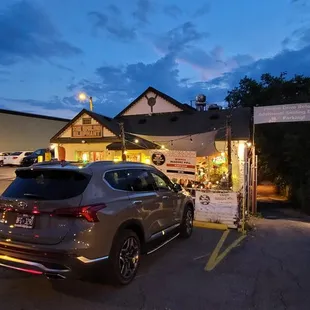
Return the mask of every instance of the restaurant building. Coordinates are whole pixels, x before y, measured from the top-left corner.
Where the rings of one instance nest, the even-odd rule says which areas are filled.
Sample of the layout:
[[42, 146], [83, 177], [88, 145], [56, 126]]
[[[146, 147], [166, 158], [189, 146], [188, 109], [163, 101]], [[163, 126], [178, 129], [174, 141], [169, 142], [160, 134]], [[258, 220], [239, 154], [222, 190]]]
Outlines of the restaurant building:
[[118, 161], [122, 160], [122, 148], [126, 150], [126, 156], [128, 161], [151, 163], [151, 150], [196, 152], [196, 172], [195, 179], [214, 184], [222, 181], [227, 171], [227, 123], [230, 119], [231, 129], [231, 150], [233, 181], [234, 187], [238, 190], [242, 185], [240, 175], [244, 174], [242, 164], [244, 160], [246, 144], [250, 138], [250, 129], [251, 111], [246, 108], [241, 108], [229, 110], [212, 105], [208, 110], [204, 95], [198, 98], [194, 107], [179, 102], [154, 88], [150, 87], [116, 116], [112, 118], [84, 109], [55, 135], [50, 142], [55, 145], [56, 157], [70, 161], [87, 162], [102, 160], [111, 160]]

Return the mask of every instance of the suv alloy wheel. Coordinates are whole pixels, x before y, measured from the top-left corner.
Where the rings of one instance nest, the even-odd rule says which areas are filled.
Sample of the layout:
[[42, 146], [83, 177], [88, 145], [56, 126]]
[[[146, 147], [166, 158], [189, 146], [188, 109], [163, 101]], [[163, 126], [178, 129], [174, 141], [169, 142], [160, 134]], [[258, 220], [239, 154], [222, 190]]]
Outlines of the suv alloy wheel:
[[180, 236], [183, 238], [188, 238], [191, 236], [193, 229], [193, 225], [194, 215], [193, 208], [190, 206], [186, 206], [184, 210], [183, 217], [180, 229]]
[[141, 244], [139, 239], [136, 233], [131, 230], [125, 229], [118, 234], [115, 239], [114, 243], [112, 247], [110, 257], [111, 271], [111, 280], [114, 284], [121, 285], [126, 285], [130, 283], [135, 277], [139, 267], [140, 263], [141, 248]]

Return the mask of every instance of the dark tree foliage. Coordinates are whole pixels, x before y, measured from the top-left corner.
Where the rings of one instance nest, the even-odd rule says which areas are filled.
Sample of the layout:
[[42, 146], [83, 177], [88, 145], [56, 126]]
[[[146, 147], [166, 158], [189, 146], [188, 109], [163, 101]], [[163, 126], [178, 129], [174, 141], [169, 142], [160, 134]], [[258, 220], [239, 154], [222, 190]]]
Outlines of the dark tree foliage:
[[[310, 122], [296, 122], [294, 123], [262, 124], [255, 126], [255, 143], [259, 158], [258, 176], [259, 180], [268, 180], [273, 181], [282, 186], [289, 186], [292, 200], [293, 198], [301, 208], [310, 213]], [[297, 75], [288, 80], [286, 73], [282, 73], [277, 77], [266, 74], [262, 75], [260, 81], [256, 81], [250, 78], [246, 77], [240, 81], [239, 86], [228, 92], [226, 100], [231, 108], [277, 105], [283, 104], [306, 103], [310, 103], [310, 77], [306, 77]]]

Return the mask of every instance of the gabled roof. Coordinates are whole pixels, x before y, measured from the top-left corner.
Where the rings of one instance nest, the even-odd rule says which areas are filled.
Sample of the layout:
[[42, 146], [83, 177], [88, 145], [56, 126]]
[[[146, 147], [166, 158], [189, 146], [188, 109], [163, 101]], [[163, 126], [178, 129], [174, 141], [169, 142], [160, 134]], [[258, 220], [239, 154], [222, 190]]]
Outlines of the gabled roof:
[[187, 104], [183, 104], [171, 97], [164, 93], [163, 93], [156, 89], [150, 86], [140, 95], [133, 101], [124, 109], [117, 115], [114, 117], [116, 118], [120, 117], [131, 108], [149, 92], [152, 92], [166, 100], [170, 103], [177, 107], [183, 111], [196, 111], [196, 109], [192, 107]]
[[94, 119], [103, 126], [105, 127], [117, 136], [119, 136], [120, 132], [119, 126], [117, 122], [113, 119], [97, 113], [84, 109], [78, 113], [72, 120], [51, 138], [51, 142], [55, 141], [58, 137], [77, 121], [83, 114], [87, 114], [88, 115]]

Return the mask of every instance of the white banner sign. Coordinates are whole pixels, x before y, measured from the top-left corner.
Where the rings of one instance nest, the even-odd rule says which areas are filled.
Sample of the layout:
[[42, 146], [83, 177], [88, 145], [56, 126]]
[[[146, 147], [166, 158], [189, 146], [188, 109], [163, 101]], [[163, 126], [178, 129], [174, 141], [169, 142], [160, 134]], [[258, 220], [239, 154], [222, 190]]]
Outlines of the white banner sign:
[[196, 191], [195, 200], [195, 220], [200, 221], [222, 223], [227, 225], [230, 227], [237, 227], [237, 221], [239, 217], [238, 206], [237, 193], [233, 192], [208, 192]]
[[182, 179], [195, 180], [196, 164], [196, 152], [190, 151], [161, 150], [151, 150], [150, 152], [151, 164], [171, 178]]
[[295, 122], [303, 122], [310, 121], [310, 103], [305, 103], [301, 104], [294, 104], [280, 105], [270, 106], [258, 107], [254, 107], [254, 124], [272, 123]]

